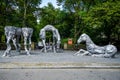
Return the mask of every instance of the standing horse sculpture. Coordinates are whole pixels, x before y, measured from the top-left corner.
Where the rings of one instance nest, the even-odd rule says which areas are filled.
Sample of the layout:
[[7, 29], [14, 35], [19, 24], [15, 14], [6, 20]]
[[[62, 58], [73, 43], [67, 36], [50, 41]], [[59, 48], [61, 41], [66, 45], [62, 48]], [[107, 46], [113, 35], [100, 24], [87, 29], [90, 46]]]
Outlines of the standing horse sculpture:
[[3, 29], [5, 30], [5, 35], [7, 40], [6, 45], [7, 43], [7, 48], [4, 53], [3, 56], [3, 57], [8, 55], [9, 54], [10, 54], [11, 47], [10, 42], [12, 40], [15, 47], [18, 52], [20, 52], [20, 47], [19, 40], [22, 34], [23, 34], [24, 38], [24, 41], [25, 49], [28, 55], [29, 55], [29, 51], [27, 50], [26, 45], [27, 39], [29, 39], [29, 44], [31, 44], [31, 40], [32, 32], [33, 32], [32, 28], [20, 28], [12, 26], [7, 26]]
[[[55, 27], [53, 27], [52, 25], [46, 25], [45, 27], [41, 29], [39, 35], [42, 40], [42, 42], [44, 47], [44, 51], [46, 53], [48, 51], [46, 50], [46, 45], [45, 42], [46, 42], [46, 34], [45, 34], [45, 31], [52, 31], [53, 34], [53, 51], [54, 51], [54, 53], [56, 53], [56, 48], [59, 49], [60, 48], [60, 43], [62, 43], [60, 42], [60, 35], [58, 31]], [[57, 40], [57, 42], [55, 42]], [[58, 46], [56, 47], [56, 46]]]
[[20, 48], [19, 39], [21, 35], [21, 31], [22, 33], [21, 28], [19, 28], [12, 26], [7, 26], [3, 29], [5, 30], [5, 35], [7, 40], [6, 45], [7, 43], [7, 48], [3, 55], [3, 57], [8, 55], [10, 52], [11, 48], [10, 41], [12, 40], [14, 45], [16, 49], [16, 50], [20, 52]]
[[107, 58], [114, 57], [115, 53], [116, 55], [117, 49], [114, 45], [98, 46], [95, 44], [94, 43], [87, 34], [82, 34], [79, 38], [77, 42], [78, 44], [84, 41], [85, 43], [86, 41], [86, 45], [87, 51], [86, 51], [82, 49], [81, 49], [76, 53], [74, 54], [84, 53], [81, 55], [91, 55], [97, 57], [103, 57]]
[[[29, 28], [25, 27], [27, 28], [22, 28], [22, 31], [24, 39], [24, 46], [25, 50], [27, 53], [27, 55], [30, 55], [31, 47], [31, 38], [33, 33], [33, 29], [31, 28]], [[28, 46], [27, 44], [28, 41]]]

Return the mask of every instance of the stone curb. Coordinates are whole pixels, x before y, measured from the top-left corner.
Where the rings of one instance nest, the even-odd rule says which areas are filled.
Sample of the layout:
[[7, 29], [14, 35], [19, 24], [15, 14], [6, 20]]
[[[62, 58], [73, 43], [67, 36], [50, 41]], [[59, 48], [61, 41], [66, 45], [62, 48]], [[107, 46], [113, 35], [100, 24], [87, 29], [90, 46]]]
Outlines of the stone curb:
[[31, 63], [33, 62], [9, 62], [11, 63], [5, 62], [7, 63], [0, 63], [0, 69], [120, 69], [120, 63], [110, 63], [112, 64], [108, 63], [73, 63], [63, 62], [65, 63], [61, 62], [59, 63], [57, 62], [51, 62], [47, 63], [43, 62], [45, 63], [35, 62]]

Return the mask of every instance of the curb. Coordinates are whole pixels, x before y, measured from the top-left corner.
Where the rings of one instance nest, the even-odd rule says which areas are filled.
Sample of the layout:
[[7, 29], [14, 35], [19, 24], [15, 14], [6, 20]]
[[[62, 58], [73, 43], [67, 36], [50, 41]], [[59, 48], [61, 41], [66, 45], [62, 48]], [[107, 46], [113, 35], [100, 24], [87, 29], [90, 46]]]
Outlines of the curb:
[[54, 62], [45, 63], [35, 62], [34, 63], [28, 62], [12, 62], [8, 63], [9, 62], [5, 63], [0, 63], [0, 69], [120, 69], [120, 63], [110, 63], [112, 64], [108, 63], [71, 63], [65, 62], [67, 63], [63, 62], [65, 63], [62, 62], [60, 63]]

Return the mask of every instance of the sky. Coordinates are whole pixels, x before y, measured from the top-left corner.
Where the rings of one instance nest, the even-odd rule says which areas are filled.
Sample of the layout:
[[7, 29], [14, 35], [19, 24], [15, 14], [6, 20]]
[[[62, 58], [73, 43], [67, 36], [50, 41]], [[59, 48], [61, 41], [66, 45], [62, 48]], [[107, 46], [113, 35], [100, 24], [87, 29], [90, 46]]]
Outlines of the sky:
[[40, 7], [47, 6], [48, 2], [51, 2], [55, 8], [58, 8], [60, 6], [57, 6], [57, 1], [55, 0], [42, 0], [42, 4], [40, 4]]

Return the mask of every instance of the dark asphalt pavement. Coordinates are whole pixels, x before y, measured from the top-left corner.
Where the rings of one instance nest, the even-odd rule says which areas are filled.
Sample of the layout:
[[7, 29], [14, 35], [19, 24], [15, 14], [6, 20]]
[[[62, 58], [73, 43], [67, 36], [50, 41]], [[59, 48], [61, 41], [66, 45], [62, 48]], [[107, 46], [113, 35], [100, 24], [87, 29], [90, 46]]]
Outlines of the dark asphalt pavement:
[[118, 69], [0, 69], [0, 80], [120, 80], [120, 70]]

